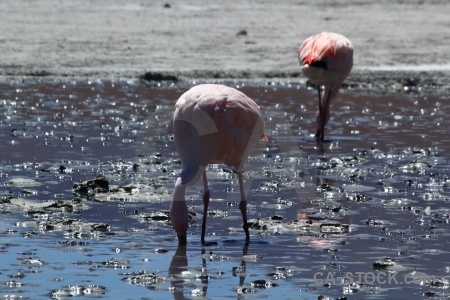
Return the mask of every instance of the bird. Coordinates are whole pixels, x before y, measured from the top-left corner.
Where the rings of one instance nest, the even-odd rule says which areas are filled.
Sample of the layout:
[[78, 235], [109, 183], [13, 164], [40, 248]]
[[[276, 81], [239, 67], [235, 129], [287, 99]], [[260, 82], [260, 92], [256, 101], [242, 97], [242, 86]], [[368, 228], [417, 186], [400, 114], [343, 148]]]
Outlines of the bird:
[[233, 88], [218, 84], [202, 84], [193, 87], [179, 97], [175, 105], [175, 110], [173, 120], [174, 143], [181, 160], [182, 170], [175, 183], [173, 198], [170, 206], [169, 215], [173, 228], [176, 232], [179, 244], [183, 245], [187, 243], [188, 211], [185, 199], [185, 193], [188, 186], [193, 186], [202, 176], [204, 185], [203, 202], [204, 206], [202, 227], [201, 242], [205, 244], [206, 219], [210, 196], [206, 171], [206, 165], [211, 164], [225, 164], [234, 168], [237, 174], [240, 188], [240, 201], [239, 208], [241, 212], [243, 221], [243, 227], [248, 243], [250, 238], [247, 220], [247, 204], [244, 192], [242, 172], [244, 164], [249, 155], [250, 151], [260, 140], [269, 141], [264, 131], [264, 117], [256, 103], [243, 93]]
[[318, 91], [319, 108], [316, 114], [317, 131], [315, 136], [318, 141], [323, 142], [324, 138], [325, 125], [327, 124], [330, 117], [330, 103], [336, 96], [340, 87], [351, 71], [353, 64], [353, 45], [349, 39], [338, 33], [323, 32], [309, 37], [301, 44], [298, 53], [298, 57], [303, 74], [313, 83], [317, 85]]

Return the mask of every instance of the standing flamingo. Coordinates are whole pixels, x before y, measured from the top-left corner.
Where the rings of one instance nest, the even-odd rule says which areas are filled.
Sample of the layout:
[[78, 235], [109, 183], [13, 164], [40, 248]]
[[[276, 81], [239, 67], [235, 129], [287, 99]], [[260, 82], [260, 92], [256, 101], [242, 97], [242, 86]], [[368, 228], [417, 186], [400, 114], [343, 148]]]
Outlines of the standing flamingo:
[[246, 200], [244, 193], [242, 174], [243, 165], [248, 156], [250, 151], [260, 139], [267, 140], [264, 131], [264, 124], [263, 117], [256, 103], [241, 92], [233, 88], [214, 84], [197, 85], [183, 94], [175, 104], [174, 123], [174, 141], [182, 162], [182, 171], [175, 184], [174, 194], [170, 209], [170, 217], [173, 227], [177, 234], [179, 244], [187, 244], [188, 212], [185, 199], [186, 186], [195, 184], [202, 175], [203, 177], [204, 191], [203, 197], [204, 207], [201, 241], [204, 242], [207, 212], [210, 196], [205, 169], [208, 164], [224, 163], [235, 168], [237, 172], [240, 188], [240, 203], [239, 207], [243, 217], [243, 226], [246, 236], [246, 242], [250, 239], [247, 221]]
[[[353, 47], [351, 42], [345, 37], [339, 34], [335, 33], [322, 32], [322, 33], [307, 38], [300, 47], [298, 55], [302, 70], [312, 83], [318, 85], [318, 90], [319, 108], [316, 114], [316, 122], [317, 126], [316, 139], [320, 141], [324, 141], [324, 129], [330, 117], [330, 103], [336, 96], [340, 87], [352, 69], [353, 63]], [[324, 89], [322, 94], [321, 90], [322, 85]]]

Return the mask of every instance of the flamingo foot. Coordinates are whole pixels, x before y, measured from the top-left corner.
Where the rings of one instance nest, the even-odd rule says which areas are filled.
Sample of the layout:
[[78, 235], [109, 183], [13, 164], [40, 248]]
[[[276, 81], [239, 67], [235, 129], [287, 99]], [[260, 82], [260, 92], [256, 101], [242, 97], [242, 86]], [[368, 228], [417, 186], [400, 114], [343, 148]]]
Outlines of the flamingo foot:
[[317, 129], [319, 130], [316, 131], [315, 138], [317, 142], [323, 142], [324, 140], [324, 130]]

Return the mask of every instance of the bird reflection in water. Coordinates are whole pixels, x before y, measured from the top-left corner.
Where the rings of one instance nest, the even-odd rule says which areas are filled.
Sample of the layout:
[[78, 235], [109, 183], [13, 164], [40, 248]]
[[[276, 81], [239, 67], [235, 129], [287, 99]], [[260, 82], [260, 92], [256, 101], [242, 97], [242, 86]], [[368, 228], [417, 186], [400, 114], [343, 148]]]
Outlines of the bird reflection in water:
[[[171, 283], [171, 287], [173, 295], [173, 299], [186, 299], [185, 290], [191, 289], [186, 286], [193, 277], [188, 275], [189, 271], [187, 253], [187, 245], [179, 244], [170, 264], [167, 277], [172, 278]], [[207, 261], [208, 256], [205, 247], [202, 247], [201, 251], [202, 255], [202, 271], [201, 275], [195, 277], [195, 280], [200, 279], [202, 288], [195, 291], [195, 294], [199, 296], [206, 296], [207, 293], [210, 275], [208, 274]], [[239, 287], [243, 287], [246, 275], [246, 258], [248, 251], [249, 243], [245, 243], [242, 254], [241, 266], [233, 268], [233, 276], [239, 277]]]

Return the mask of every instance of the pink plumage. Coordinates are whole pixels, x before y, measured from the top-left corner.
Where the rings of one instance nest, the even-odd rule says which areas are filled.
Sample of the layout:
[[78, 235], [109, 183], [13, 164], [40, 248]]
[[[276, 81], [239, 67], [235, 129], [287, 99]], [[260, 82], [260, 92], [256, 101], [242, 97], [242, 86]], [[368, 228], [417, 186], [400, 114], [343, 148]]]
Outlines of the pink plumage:
[[263, 117], [256, 103], [240, 91], [222, 85], [206, 84], [196, 86], [182, 95], [175, 105], [174, 122], [174, 140], [182, 162], [182, 171], [176, 182], [173, 200], [170, 209], [170, 216], [173, 227], [177, 233], [180, 244], [185, 244], [188, 224], [188, 213], [185, 201], [185, 191], [188, 186], [197, 182], [199, 178], [203, 175], [204, 191], [204, 211], [202, 231], [202, 242], [204, 242], [207, 210], [209, 202], [209, 192], [205, 169], [209, 163], [224, 163], [235, 168], [238, 175], [241, 194], [240, 208], [244, 222], [243, 226], [246, 234], [246, 240], [249, 240], [246, 212], [246, 202], [243, 189], [242, 171], [243, 165], [251, 150], [259, 140], [265, 139]]
[[[353, 64], [353, 47], [351, 42], [345, 36], [335, 33], [323, 32], [308, 38], [300, 45], [298, 56], [303, 73], [308, 77], [310, 81], [318, 86], [319, 109], [316, 115], [317, 130], [316, 137], [319, 141], [324, 141], [324, 129], [330, 117], [330, 103], [336, 96], [340, 87], [351, 71]], [[323, 93], [321, 91], [321, 86], [325, 87]]]

